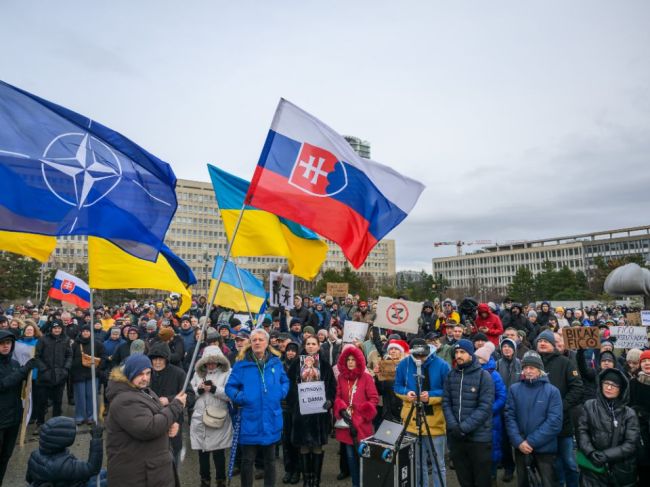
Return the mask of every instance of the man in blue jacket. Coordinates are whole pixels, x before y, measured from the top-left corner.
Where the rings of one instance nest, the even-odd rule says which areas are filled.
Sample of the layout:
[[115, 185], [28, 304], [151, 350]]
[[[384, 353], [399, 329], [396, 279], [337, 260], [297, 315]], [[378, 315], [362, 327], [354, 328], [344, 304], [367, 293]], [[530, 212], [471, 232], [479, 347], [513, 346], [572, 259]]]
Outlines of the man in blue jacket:
[[275, 485], [275, 445], [280, 441], [283, 428], [283, 421], [281, 401], [286, 397], [289, 389], [289, 381], [280, 360], [269, 346], [270, 337], [266, 331], [257, 327], [251, 333], [250, 338], [251, 346], [240, 351], [241, 360], [235, 362], [225, 388], [226, 393], [236, 407], [240, 407], [241, 423], [239, 442], [242, 447], [241, 487], [253, 487], [254, 463], [257, 451], [261, 450], [264, 461], [264, 485]]
[[544, 486], [557, 486], [554, 463], [557, 450], [557, 438], [561, 431], [563, 420], [561, 392], [549, 382], [541, 356], [536, 351], [527, 351], [522, 360], [523, 380], [512, 385], [509, 391], [505, 413], [506, 429], [512, 445], [515, 447], [515, 462], [519, 487], [527, 486], [526, 462], [530, 459], [534, 460]]
[[494, 384], [489, 372], [482, 369], [474, 354], [474, 346], [468, 339], [461, 339], [456, 343], [454, 353], [457, 368], [452, 369], [445, 382], [443, 398], [443, 410], [446, 422], [450, 457], [454, 464], [456, 474], [461, 487], [491, 487], [492, 410], [495, 394]]

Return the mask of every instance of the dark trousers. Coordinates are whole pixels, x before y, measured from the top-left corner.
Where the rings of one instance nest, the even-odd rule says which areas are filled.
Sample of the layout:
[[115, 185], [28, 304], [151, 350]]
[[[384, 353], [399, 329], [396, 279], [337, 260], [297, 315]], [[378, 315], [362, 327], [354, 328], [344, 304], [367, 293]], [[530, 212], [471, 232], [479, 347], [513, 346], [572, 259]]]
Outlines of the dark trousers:
[[282, 445], [284, 469], [285, 473], [294, 473], [299, 471], [299, 448], [295, 447], [291, 442], [292, 422], [292, 417], [291, 413], [287, 411], [283, 411], [283, 428]]
[[254, 465], [257, 452], [261, 450], [263, 456], [264, 470], [264, 487], [275, 487], [275, 444], [270, 445], [242, 445], [241, 482], [241, 487], [252, 487], [254, 480]]
[[48, 407], [48, 400], [52, 401], [53, 408], [52, 417], [60, 416], [62, 412], [62, 400], [65, 383], [56, 386], [46, 385], [41, 385], [37, 388], [38, 398], [37, 402], [38, 408], [36, 411], [36, 420], [39, 425], [45, 423], [45, 417]]
[[339, 443], [339, 472], [348, 476], [350, 475], [350, 471], [348, 463], [347, 456], [346, 445], [343, 443]]
[[205, 451], [199, 451], [199, 469], [201, 480], [205, 480], [209, 481], [211, 477], [210, 474], [210, 456], [211, 454], [215, 468], [215, 480], [226, 480], [225, 461], [225, 450], [215, 450], [211, 452]]
[[21, 423], [0, 430], [0, 485], [1, 485], [6, 472], [8, 463], [13, 452], [19, 434]]
[[513, 448], [510, 441], [506, 428], [504, 419], [502, 422], [502, 440], [501, 444], [502, 454], [502, 458], [501, 463], [505, 471], [512, 473], [515, 471], [515, 463], [513, 457]]
[[526, 463], [528, 457], [534, 461], [536, 465], [544, 487], [556, 487], [559, 485], [556, 479], [554, 466], [555, 456], [554, 454], [548, 454], [534, 453], [530, 455], [525, 455], [518, 450], [515, 450], [515, 458], [517, 477], [517, 483], [518, 487], [528, 487], [529, 484], [527, 476]]
[[491, 487], [491, 465], [492, 447], [491, 442], [473, 442], [448, 436], [448, 441], [450, 457], [453, 462], [458, 481], [461, 487]]

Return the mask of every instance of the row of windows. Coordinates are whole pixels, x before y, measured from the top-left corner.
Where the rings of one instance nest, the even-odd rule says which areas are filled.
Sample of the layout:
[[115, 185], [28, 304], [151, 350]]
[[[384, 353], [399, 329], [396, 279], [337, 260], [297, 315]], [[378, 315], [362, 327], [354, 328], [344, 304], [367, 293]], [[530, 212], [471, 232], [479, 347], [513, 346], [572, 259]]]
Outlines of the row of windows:
[[216, 218], [199, 218], [179, 216], [177, 213], [174, 218], [171, 224], [172, 228], [175, 225], [182, 224], [197, 225], [195, 224], [204, 225], [214, 225], [221, 226], [221, 219]]
[[647, 252], [650, 247], [650, 239], [638, 239], [640, 240], [607, 243], [586, 245], [585, 252], [589, 254], [603, 254], [607, 252], [621, 252], [629, 250], [643, 252]]
[[438, 270], [443, 269], [448, 269], [458, 267], [470, 267], [485, 266], [496, 263], [521, 262], [529, 261], [535, 259], [541, 263], [546, 260], [552, 261], [557, 259], [569, 261], [571, 256], [577, 256], [581, 255], [581, 249], [568, 248], [570, 249], [565, 249], [540, 252], [529, 252], [492, 257], [484, 256], [467, 259], [457, 259], [440, 262], [434, 262], [434, 269]]
[[204, 194], [192, 192], [193, 193], [183, 192], [179, 192], [177, 195], [177, 201], [189, 201], [203, 203], [215, 203], [215, 198], [214, 194]]
[[176, 228], [170, 228], [167, 235], [184, 236], [209, 237], [218, 238], [225, 238], [226, 236], [225, 231], [204, 230], [198, 229]]

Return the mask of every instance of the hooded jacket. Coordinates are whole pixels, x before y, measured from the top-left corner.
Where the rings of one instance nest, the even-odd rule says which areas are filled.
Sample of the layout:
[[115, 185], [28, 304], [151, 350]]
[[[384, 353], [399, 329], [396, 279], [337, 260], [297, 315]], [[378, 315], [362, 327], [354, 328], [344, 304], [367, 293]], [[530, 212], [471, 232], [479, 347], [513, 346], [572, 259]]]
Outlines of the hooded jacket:
[[494, 384], [494, 401], [492, 407], [492, 461], [496, 463], [500, 462], [502, 458], [502, 452], [501, 447], [503, 426], [502, 428], [502, 414], [507, 398], [507, 389], [500, 375], [496, 370], [496, 363], [492, 357], [481, 367], [490, 374]]
[[564, 437], [572, 435], [573, 429], [571, 418], [571, 414], [573, 409], [582, 404], [583, 394], [583, 384], [578, 372], [575, 364], [566, 357], [556, 351], [551, 353], [546, 353], [540, 354], [550, 383], [559, 389], [563, 404], [563, 426], [560, 436]]
[[[424, 377], [422, 387], [428, 392], [429, 398], [427, 405], [431, 408], [425, 408], [429, 429], [432, 436], [444, 435], [446, 431], [446, 426], [442, 408], [442, 401], [444, 382], [450, 370], [448, 363], [431, 353], [424, 361], [421, 366]], [[413, 356], [408, 356], [401, 360], [397, 367], [395, 376], [394, 389], [395, 394], [404, 402], [401, 413], [403, 423], [405, 422], [412, 403], [408, 402], [406, 396], [409, 391], [417, 392], [416, 376], [417, 368]], [[415, 413], [413, 413], [410, 422], [407, 427], [407, 431], [417, 434], [418, 430]]]
[[167, 406], [162, 406], [157, 395], [150, 388], [138, 389], [127, 379], [121, 368], [115, 368], [111, 373], [106, 395], [110, 403], [109, 412], [105, 422], [108, 484], [123, 487], [174, 487], [178, 485], [170, 451], [169, 429], [182, 412], [183, 407], [179, 400], [175, 399]]
[[512, 445], [516, 449], [525, 439], [536, 453], [557, 453], [557, 438], [562, 429], [563, 420], [562, 409], [562, 401], [559, 390], [550, 383], [547, 375], [543, 374], [537, 380], [523, 380], [511, 386], [508, 395], [504, 417], [508, 436]]
[[50, 419], [42, 426], [39, 435], [39, 448], [31, 453], [28, 462], [26, 480], [33, 487], [45, 486], [52, 487], [79, 487], [86, 486], [89, 480], [100, 472], [103, 456], [103, 438], [93, 438], [90, 442], [88, 462], [79, 460], [67, 449], [74, 443], [76, 436], [76, 425], [73, 418], [59, 416]]
[[27, 377], [30, 371], [25, 367], [21, 367], [19, 363], [12, 358], [15, 346], [15, 336], [7, 330], [0, 330], [0, 341], [5, 340], [8, 338], [12, 340], [12, 345], [10, 351], [7, 355], [0, 355], [0, 429], [8, 428], [20, 423], [22, 419], [23, 408], [21, 398], [22, 383]]
[[497, 362], [497, 370], [507, 389], [520, 380], [521, 376], [522, 368], [520, 359], [517, 356], [517, 345], [511, 339], [510, 341], [514, 346], [515, 352], [510, 360], [501, 354], [501, 358]]
[[288, 394], [289, 382], [283, 366], [278, 357], [268, 349], [260, 362], [256, 361], [249, 346], [242, 350], [233, 366], [225, 388], [225, 392], [235, 406], [239, 406], [241, 416], [240, 445], [268, 445], [277, 443], [281, 438], [283, 423], [281, 402]]
[[[633, 410], [627, 406], [629, 394], [629, 384], [624, 373], [616, 369], [607, 369], [599, 374], [597, 381], [596, 398], [584, 402], [584, 412], [580, 417], [577, 430], [577, 436], [579, 448], [588, 458], [594, 451], [600, 451], [605, 455], [610, 476], [615, 477], [615, 482], [611, 481], [607, 474], [599, 474], [586, 470], [582, 471], [584, 486], [601, 486], [616, 485], [620, 487], [631, 487], [636, 485], [636, 452], [640, 434], [638, 418]], [[618, 397], [612, 401], [607, 400], [603, 395], [600, 383], [605, 373], [614, 373], [618, 375], [622, 383]]]
[[[486, 327], [488, 329], [485, 333], [490, 341], [494, 344], [497, 349], [499, 345], [499, 337], [503, 334], [504, 328], [498, 315], [492, 312], [487, 303], [479, 303], [477, 310], [477, 315], [475, 321], [476, 328]], [[485, 318], [480, 315], [483, 313], [488, 313]]]
[[[419, 330], [419, 335], [424, 336], [430, 332], [439, 330], [436, 327], [436, 323], [438, 319], [437, 315], [434, 314], [434, 307], [432, 301], [425, 301], [423, 305], [423, 310], [418, 320]], [[429, 307], [431, 310], [429, 313], [424, 310]]]
[[67, 336], [62, 332], [59, 336], [54, 336], [51, 331], [41, 338], [35, 349], [35, 356], [39, 372], [37, 381], [39, 385], [54, 386], [63, 384], [67, 378], [72, 364], [72, 353]]
[[[339, 374], [334, 407], [334, 413], [336, 420], [341, 419], [341, 411], [351, 407], [352, 424], [357, 433], [357, 441], [369, 437], [373, 434], [373, 427], [372, 422], [377, 412], [376, 408], [379, 401], [379, 397], [372, 377], [366, 370], [366, 362], [362, 351], [354, 345], [346, 345], [339, 356], [337, 367]], [[336, 438], [339, 442], [349, 445], [354, 444], [350, 428], [336, 428]], [[356, 367], [351, 371], [347, 365], [347, 357], [353, 355], [356, 361]]]

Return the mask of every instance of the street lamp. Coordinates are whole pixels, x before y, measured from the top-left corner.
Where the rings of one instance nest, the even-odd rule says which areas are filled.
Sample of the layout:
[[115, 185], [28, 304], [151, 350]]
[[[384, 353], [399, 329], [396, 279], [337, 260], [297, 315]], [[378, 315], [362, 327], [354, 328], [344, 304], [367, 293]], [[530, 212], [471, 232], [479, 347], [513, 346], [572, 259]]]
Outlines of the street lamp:
[[205, 284], [206, 286], [205, 290], [206, 296], [207, 296], [209, 288], [209, 259], [210, 257], [208, 251], [208, 245], [204, 243], [202, 246], [205, 276]]

